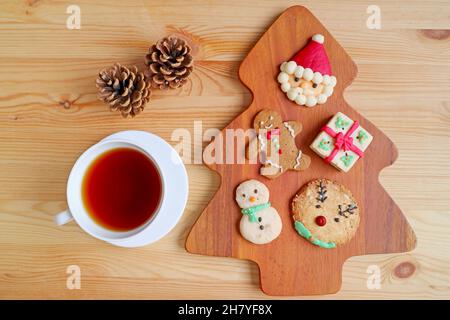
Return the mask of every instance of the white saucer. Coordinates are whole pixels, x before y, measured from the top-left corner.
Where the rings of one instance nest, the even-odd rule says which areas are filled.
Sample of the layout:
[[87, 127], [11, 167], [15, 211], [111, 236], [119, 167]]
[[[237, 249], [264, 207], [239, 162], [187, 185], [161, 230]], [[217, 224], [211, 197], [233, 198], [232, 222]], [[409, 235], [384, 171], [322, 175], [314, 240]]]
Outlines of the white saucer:
[[153, 157], [157, 163], [165, 180], [164, 190], [165, 200], [162, 201], [160, 209], [149, 225], [144, 231], [128, 239], [108, 241], [112, 244], [123, 247], [137, 247], [146, 245], [154, 242], [160, 239], [172, 230], [182, 216], [187, 202], [189, 186], [187, 173], [184, 164], [176, 151], [164, 140], [158, 136], [144, 131], [139, 131], [132, 130], [128, 131], [123, 131], [110, 135], [101, 141], [112, 139], [124, 139], [132, 141]]

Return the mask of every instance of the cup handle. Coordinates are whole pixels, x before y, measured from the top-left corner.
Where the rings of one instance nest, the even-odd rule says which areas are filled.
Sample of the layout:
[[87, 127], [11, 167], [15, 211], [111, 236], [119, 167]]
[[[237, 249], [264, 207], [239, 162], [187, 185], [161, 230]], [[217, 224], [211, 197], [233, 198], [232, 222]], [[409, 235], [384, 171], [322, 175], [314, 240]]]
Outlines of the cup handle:
[[61, 212], [56, 215], [55, 214], [54, 220], [55, 224], [59, 226], [63, 225], [73, 220], [73, 217], [69, 210], [64, 210], [66, 211]]

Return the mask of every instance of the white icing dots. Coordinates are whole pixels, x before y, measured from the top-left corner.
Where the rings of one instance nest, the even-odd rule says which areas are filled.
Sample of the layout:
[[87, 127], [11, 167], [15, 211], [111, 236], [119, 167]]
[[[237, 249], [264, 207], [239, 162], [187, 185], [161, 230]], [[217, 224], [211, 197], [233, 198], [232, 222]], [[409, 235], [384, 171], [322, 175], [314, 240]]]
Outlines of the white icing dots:
[[286, 94], [288, 99], [295, 102], [296, 104], [309, 107], [312, 107], [318, 104], [325, 104], [330, 96], [332, 95], [337, 81], [336, 77], [327, 74], [323, 75], [319, 72], [315, 72], [310, 68], [305, 68], [299, 65], [294, 61], [290, 61], [284, 62], [279, 66], [281, 71], [278, 75], [277, 79], [280, 84], [281, 90]]
[[288, 91], [287, 94], [288, 99], [292, 101], [295, 100], [295, 99], [298, 94], [296, 91], [291, 89], [291, 90]]
[[297, 66], [296, 62], [294, 61], [289, 61], [285, 66], [285, 72], [288, 74], [293, 74]]
[[312, 40], [320, 44], [323, 44], [324, 42], [324, 36], [321, 34], [315, 34], [312, 38]]
[[313, 96], [309, 96], [306, 99], [306, 103], [304, 104], [308, 107], [312, 107], [316, 105], [317, 103], [317, 99]]
[[291, 87], [290, 83], [286, 82], [281, 85], [281, 90], [286, 93], [287, 92], [288, 92]]
[[294, 72], [295, 77], [298, 78], [302, 78], [303, 76], [304, 68], [301, 66], [297, 66]]
[[322, 75], [320, 74], [322, 73], [316, 72], [315, 72], [312, 80], [314, 83], [318, 84], [322, 83], [323, 79]]
[[330, 85], [326, 86], [325, 86], [323, 90], [323, 94], [324, 94], [328, 97], [332, 95], [333, 91], [333, 87]]
[[335, 76], [331, 76], [330, 79], [330, 83], [332, 86], [333, 87], [337, 84], [337, 80]]
[[280, 72], [277, 78], [278, 82], [280, 83], [284, 83], [288, 82], [289, 78], [289, 75], [288, 74], [284, 72]]
[[301, 94], [297, 96], [295, 100], [295, 104], [296, 103], [299, 105], [305, 105], [306, 103], [306, 96], [302, 94]]
[[305, 68], [303, 74], [303, 78], [308, 81], [311, 81], [312, 80], [314, 76], [314, 72], [309, 68]]
[[327, 96], [324, 94], [320, 94], [317, 98], [317, 102], [318, 104], [322, 104], [326, 103], [327, 99]]
[[298, 87], [296, 88], [292, 88], [287, 92], [287, 96], [289, 100], [294, 101], [299, 94], [300, 94], [300, 89], [302, 88], [298, 88]]

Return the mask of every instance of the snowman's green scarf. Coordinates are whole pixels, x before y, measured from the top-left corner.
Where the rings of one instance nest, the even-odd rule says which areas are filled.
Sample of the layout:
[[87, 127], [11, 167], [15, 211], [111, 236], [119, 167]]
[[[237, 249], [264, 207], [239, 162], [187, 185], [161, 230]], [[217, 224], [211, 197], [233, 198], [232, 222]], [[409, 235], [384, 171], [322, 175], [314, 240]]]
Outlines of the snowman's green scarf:
[[295, 228], [298, 233], [313, 244], [323, 248], [327, 248], [328, 249], [337, 247], [335, 246], [337, 245], [333, 242], [325, 242], [313, 237], [310, 231], [299, 221], [295, 221]]
[[253, 206], [248, 208], [245, 208], [241, 209], [242, 214], [247, 215], [249, 218], [250, 222], [256, 222], [258, 221], [256, 215], [256, 213], [264, 209], [271, 207], [271, 203], [269, 202], [262, 204]]

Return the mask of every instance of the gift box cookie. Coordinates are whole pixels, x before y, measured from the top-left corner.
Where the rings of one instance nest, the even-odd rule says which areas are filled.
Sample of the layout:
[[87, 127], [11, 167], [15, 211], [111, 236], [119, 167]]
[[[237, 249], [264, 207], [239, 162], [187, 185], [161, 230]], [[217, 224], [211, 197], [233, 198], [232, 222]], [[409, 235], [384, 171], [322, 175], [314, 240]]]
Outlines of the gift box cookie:
[[329, 163], [341, 171], [348, 172], [362, 155], [363, 157], [365, 151], [373, 140], [373, 137], [370, 133], [360, 126], [358, 122], [351, 119], [341, 112], [337, 112], [332, 118], [322, 129], [309, 147], [325, 160], [325, 162]]

